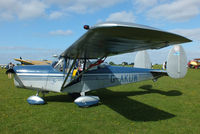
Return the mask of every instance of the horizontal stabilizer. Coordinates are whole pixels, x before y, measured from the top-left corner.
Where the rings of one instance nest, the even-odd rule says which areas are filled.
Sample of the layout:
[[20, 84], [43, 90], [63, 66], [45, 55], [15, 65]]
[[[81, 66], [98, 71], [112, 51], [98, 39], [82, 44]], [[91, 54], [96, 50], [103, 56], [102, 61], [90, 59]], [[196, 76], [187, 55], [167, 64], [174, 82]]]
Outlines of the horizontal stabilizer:
[[134, 67], [139, 68], [146, 68], [151, 69], [151, 63], [149, 55], [146, 51], [140, 51], [136, 54], [134, 64]]
[[186, 75], [187, 71], [187, 60], [186, 55], [182, 46], [178, 45], [175, 45], [170, 51], [168, 56], [167, 63], [167, 72], [170, 77], [175, 78], [182, 78]]
[[164, 70], [152, 70], [151, 72], [155, 80], [156, 79], [157, 79], [163, 76], [168, 76], [167, 72]]

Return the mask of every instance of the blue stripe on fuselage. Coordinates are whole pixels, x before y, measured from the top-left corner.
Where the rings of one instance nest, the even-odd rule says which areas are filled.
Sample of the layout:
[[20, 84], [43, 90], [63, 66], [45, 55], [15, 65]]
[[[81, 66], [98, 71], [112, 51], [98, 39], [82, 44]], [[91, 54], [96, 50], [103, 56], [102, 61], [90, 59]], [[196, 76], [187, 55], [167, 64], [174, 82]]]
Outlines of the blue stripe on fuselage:
[[148, 73], [154, 69], [137, 68], [132, 67], [128, 67], [112, 66], [105, 66], [102, 68], [98, 68], [100, 69], [92, 70], [85, 73], [88, 74], [98, 74], [113, 73], [134, 73], [132, 72], [139, 73]]

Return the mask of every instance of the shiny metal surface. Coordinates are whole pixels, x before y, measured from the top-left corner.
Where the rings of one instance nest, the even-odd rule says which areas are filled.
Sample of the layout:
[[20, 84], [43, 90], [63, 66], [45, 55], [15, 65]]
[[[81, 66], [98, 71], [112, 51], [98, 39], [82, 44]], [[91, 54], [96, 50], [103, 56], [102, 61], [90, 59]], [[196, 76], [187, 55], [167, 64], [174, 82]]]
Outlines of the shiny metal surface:
[[171, 45], [183, 43], [192, 41], [182, 36], [164, 31], [154, 28], [142, 25], [131, 23], [109, 22], [104, 22], [106, 23], [101, 23], [96, 25], [92, 27], [81, 37], [60, 55], [62, 56], [72, 58], [89, 58], [93, 59], [108, 56], [130, 52], [149, 49], [157, 49]]

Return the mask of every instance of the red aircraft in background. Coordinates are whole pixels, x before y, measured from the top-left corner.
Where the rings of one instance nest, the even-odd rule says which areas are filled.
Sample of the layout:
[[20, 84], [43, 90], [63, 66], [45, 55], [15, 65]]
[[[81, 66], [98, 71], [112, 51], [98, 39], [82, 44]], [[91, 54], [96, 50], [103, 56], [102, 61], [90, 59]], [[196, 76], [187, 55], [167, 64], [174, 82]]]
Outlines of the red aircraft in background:
[[191, 60], [188, 62], [188, 66], [189, 68], [193, 68], [197, 69], [200, 68], [200, 58], [196, 58], [196, 59]]

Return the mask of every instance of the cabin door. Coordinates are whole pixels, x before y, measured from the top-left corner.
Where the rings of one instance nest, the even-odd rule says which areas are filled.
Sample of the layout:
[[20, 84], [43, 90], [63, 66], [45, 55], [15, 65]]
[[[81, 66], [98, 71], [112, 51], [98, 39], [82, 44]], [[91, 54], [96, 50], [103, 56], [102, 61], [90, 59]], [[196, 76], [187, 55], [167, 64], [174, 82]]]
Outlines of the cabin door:
[[62, 58], [57, 62], [58, 63], [52, 66], [54, 68], [50, 71], [49, 71], [47, 80], [46, 89], [49, 91], [60, 92], [61, 87], [63, 83], [65, 77], [66, 63], [65, 59], [63, 58]]

